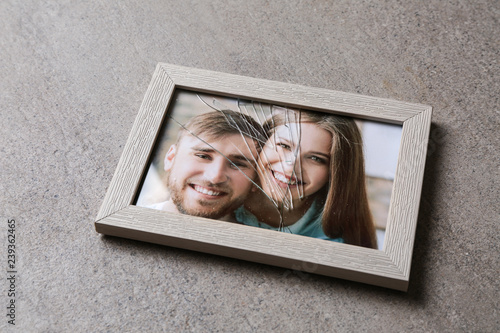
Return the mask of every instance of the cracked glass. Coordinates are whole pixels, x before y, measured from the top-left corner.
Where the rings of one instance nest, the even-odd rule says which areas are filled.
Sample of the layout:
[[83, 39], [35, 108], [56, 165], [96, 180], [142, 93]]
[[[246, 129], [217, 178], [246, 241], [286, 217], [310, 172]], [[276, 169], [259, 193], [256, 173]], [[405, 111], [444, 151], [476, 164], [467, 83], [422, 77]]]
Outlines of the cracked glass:
[[220, 220], [327, 240], [374, 248], [382, 247], [401, 134], [401, 126], [384, 124], [335, 115], [228, 97], [210, 95], [178, 89], [153, 150], [150, 164], [136, 200], [137, 206]]

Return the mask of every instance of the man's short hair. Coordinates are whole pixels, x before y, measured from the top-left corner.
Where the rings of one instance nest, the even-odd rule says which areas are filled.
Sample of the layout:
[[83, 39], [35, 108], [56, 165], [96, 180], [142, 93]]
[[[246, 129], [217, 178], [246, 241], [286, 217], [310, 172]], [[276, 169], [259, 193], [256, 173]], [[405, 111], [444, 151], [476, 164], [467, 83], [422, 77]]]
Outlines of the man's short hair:
[[214, 111], [198, 115], [190, 119], [179, 131], [176, 144], [178, 144], [186, 134], [190, 134], [196, 137], [200, 137], [202, 135], [210, 139], [221, 139], [227, 136], [237, 134], [242, 134], [257, 141], [256, 147], [263, 145], [267, 139], [266, 134], [262, 126], [255, 120], [251, 117], [231, 110], [223, 110], [219, 111]]

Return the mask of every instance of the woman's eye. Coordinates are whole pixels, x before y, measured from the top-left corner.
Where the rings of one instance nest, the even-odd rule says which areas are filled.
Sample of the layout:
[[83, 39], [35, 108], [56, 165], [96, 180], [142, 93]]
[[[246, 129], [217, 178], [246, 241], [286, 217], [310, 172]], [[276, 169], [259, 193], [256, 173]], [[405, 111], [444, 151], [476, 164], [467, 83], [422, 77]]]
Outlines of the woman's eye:
[[322, 164], [326, 164], [326, 160], [323, 158], [316, 156], [311, 156], [310, 159], [318, 163]]
[[283, 143], [277, 143], [277, 147], [278, 146], [284, 149], [289, 150], [291, 149], [290, 145]]

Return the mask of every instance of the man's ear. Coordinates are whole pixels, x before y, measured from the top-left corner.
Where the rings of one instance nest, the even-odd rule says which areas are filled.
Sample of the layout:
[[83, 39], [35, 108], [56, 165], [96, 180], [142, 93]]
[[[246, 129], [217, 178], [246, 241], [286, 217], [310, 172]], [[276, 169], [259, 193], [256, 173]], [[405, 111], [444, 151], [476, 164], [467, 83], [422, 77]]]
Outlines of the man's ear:
[[172, 145], [171, 145], [165, 157], [164, 162], [164, 169], [165, 171], [169, 171], [172, 167], [176, 152], [176, 145], [174, 144]]

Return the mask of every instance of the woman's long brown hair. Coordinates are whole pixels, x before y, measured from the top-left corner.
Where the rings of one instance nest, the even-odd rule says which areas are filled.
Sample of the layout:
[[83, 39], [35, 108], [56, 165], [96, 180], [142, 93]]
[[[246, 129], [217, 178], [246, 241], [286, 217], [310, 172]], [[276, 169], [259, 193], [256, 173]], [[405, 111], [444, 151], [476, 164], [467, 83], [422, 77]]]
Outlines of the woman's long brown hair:
[[332, 142], [330, 152], [330, 175], [328, 184], [318, 193], [318, 199], [324, 208], [322, 215], [322, 227], [325, 234], [331, 238], [342, 237], [346, 243], [371, 248], [377, 248], [376, 234], [367, 198], [362, 138], [357, 126], [352, 118], [305, 111], [286, 111], [296, 113], [293, 117], [279, 113], [274, 115], [272, 120], [268, 121], [263, 127], [270, 132], [277, 126], [285, 124], [293, 119], [297, 119], [301, 122], [313, 123], [332, 134]]

